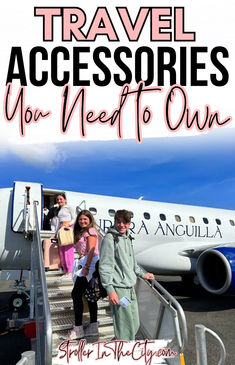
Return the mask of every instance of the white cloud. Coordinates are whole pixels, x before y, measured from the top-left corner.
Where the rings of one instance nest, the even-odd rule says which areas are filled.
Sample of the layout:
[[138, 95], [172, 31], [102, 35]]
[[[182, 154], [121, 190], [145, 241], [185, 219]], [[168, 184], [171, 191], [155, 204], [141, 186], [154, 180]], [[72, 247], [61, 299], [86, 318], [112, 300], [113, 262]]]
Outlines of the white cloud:
[[36, 144], [32, 145], [24, 144], [9, 145], [9, 151], [25, 162], [31, 165], [48, 170], [54, 170], [61, 163], [65, 160], [65, 156], [64, 152], [60, 150], [60, 144], [51, 144]]
[[9, 152], [9, 150], [7, 148], [8, 144], [1, 138], [0, 139], [0, 158], [2, 158], [6, 156]]

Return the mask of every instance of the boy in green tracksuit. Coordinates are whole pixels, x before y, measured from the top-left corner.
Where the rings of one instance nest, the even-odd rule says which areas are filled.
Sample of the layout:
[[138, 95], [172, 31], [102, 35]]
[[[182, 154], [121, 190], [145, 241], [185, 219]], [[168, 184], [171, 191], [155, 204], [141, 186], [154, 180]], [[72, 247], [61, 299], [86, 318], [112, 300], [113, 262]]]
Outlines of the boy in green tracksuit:
[[[102, 284], [107, 291], [112, 311], [114, 323], [115, 340], [124, 340], [129, 341], [134, 340], [139, 327], [139, 318], [138, 305], [134, 288], [137, 276], [145, 279], [152, 280], [154, 279], [154, 275], [150, 273], [145, 274], [138, 266], [134, 254], [132, 240], [128, 230], [131, 223], [131, 213], [126, 210], [118, 210], [115, 215], [114, 226], [109, 229], [101, 244], [100, 253], [99, 271]], [[122, 297], [127, 297], [131, 301], [129, 305], [125, 307], [121, 305], [119, 301]]]

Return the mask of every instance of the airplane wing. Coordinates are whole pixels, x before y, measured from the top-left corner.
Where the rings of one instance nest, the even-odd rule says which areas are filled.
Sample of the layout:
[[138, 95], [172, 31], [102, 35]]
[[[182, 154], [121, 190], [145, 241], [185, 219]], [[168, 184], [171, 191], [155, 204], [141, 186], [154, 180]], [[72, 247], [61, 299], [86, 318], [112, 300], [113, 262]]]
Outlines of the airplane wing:
[[178, 252], [179, 255], [188, 257], [193, 258], [198, 258], [202, 253], [203, 252], [210, 249], [216, 249], [220, 247], [227, 247], [234, 248], [235, 250], [235, 242], [231, 243], [224, 243], [216, 245], [217, 244], [213, 245], [201, 245], [197, 247], [190, 247], [181, 251]]

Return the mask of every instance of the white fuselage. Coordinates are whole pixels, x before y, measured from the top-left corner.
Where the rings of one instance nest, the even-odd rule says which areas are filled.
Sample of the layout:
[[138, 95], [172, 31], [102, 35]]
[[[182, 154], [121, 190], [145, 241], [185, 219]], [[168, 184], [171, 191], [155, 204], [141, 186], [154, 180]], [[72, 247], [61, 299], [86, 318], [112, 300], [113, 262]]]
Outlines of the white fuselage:
[[[235, 211], [157, 202], [81, 193], [66, 191], [67, 202], [76, 212], [77, 207], [91, 210], [94, 214], [97, 224], [105, 231], [113, 224], [114, 212], [119, 209], [126, 209], [134, 212], [130, 229], [135, 239], [134, 244], [137, 261], [147, 269], [159, 274], [175, 275], [194, 273], [197, 257], [192, 253], [211, 247], [222, 245], [233, 245], [235, 241]], [[12, 192], [15, 188], [0, 189], [0, 269], [30, 269], [30, 241], [26, 240], [22, 232], [13, 232], [12, 225], [20, 227], [19, 221], [23, 215], [13, 211], [17, 206], [17, 199], [23, 199]], [[37, 199], [41, 211], [43, 204], [43, 195], [48, 194], [55, 194], [59, 191], [48, 189], [43, 189], [41, 195], [38, 188], [30, 197], [29, 214], [33, 215], [33, 201]], [[16, 182], [23, 188], [31, 183]], [[20, 209], [22, 210], [22, 201]]]

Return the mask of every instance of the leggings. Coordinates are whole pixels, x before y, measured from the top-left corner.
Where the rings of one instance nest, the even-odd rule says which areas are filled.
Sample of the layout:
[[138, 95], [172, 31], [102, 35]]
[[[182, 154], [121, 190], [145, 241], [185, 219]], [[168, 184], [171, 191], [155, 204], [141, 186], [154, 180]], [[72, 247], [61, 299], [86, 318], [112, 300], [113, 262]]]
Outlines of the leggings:
[[[83, 309], [83, 302], [82, 297], [88, 285], [88, 281], [87, 281], [86, 277], [82, 276], [83, 277], [77, 277], [77, 278], [72, 291], [72, 296], [74, 309], [75, 317], [75, 326], [79, 326], [82, 325]], [[98, 322], [97, 321], [97, 302], [93, 302], [87, 301], [90, 314], [90, 323]]]

